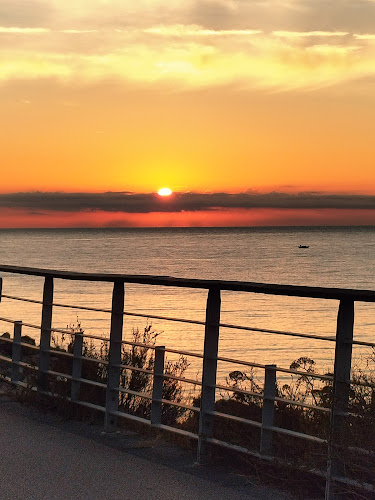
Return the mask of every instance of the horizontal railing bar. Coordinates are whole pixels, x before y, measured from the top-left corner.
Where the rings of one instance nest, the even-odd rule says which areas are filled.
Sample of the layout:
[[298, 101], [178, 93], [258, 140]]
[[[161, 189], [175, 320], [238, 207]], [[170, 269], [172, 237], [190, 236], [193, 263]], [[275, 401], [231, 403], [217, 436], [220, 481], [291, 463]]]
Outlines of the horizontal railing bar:
[[151, 349], [155, 350], [156, 346], [151, 344], [147, 344], [140, 342], [134, 342], [122, 340], [121, 344], [130, 345], [135, 347], [139, 347], [147, 349]]
[[[74, 400], [73, 402], [81, 406], [82, 406], [99, 411], [103, 413], [105, 413], [106, 410], [105, 407], [92, 403], [80, 400]], [[71, 398], [66, 398], [70, 401], [71, 401]]]
[[[218, 326], [233, 329], [263, 333], [297, 337], [302, 338], [308, 338], [336, 342], [336, 337], [325, 337], [317, 335], [275, 330], [237, 325], [233, 325], [220, 323]], [[160, 319], [170, 321], [178, 322], [201, 325], [205, 325], [206, 323], [202, 321], [189, 320], [185, 319], [158, 316], [124, 312], [123, 314], [132, 316], [143, 317], [150, 319]], [[67, 334], [74, 336], [77, 334], [81, 334], [84, 332], [76, 332], [72, 329], [51, 328], [50, 331], [58, 333]], [[103, 309], [79, 307], [57, 304], [51, 304], [55, 306], [69, 307], [92, 311], [105, 312], [112, 312], [108, 309]], [[364, 341], [357, 341], [353, 340], [352, 345], [359, 345], [371, 347], [375, 347], [375, 343]], [[89, 334], [84, 334], [84, 337], [104, 341], [109, 341], [109, 338], [97, 336]], [[40, 329], [41, 326], [27, 323], [23, 323], [23, 325], [31, 328]], [[124, 344], [143, 346], [141, 343], [132, 343], [129, 341], [123, 341]], [[15, 323], [16, 321], [0, 317], [0, 321]], [[188, 355], [199, 357], [203, 357], [202, 355], [191, 353]], [[39, 301], [26, 300], [29, 302], [43, 303]], [[179, 352], [177, 351], [169, 350], [169, 352]], [[149, 346], [149, 348], [154, 348], [153, 346]], [[255, 364], [249, 366], [258, 366]], [[239, 364], [246, 364], [246, 362], [241, 363]], [[264, 366], [260, 365], [259, 368]]]
[[263, 428], [282, 434], [288, 435], [292, 437], [295, 437], [315, 442], [319, 444], [328, 444], [327, 440], [314, 436], [287, 429], [274, 426], [267, 427], [265, 425]]
[[197, 440], [198, 439], [198, 435], [188, 431], [170, 426], [163, 424], [152, 424], [152, 427], [155, 428], [162, 430], [168, 431], [186, 437]]
[[144, 373], [148, 375], [153, 375], [154, 373], [154, 372], [150, 370], [144, 369], [130, 365], [121, 364], [119, 365], [111, 365], [115, 368], [118, 368], [125, 369], [138, 372]]
[[2, 355], [0, 355], [0, 361], [2, 361], [19, 366], [25, 368], [30, 369], [36, 371], [38, 371], [39, 367], [22, 361], [13, 361], [12, 358], [7, 357]]
[[284, 398], [279, 397], [275, 397], [275, 401], [280, 402], [282, 402], [288, 405], [298, 406], [309, 409], [324, 412], [329, 414], [331, 410], [328, 408], [312, 405], [306, 403], [293, 400], [289, 400]]
[[201, 386], [203, 382], [195, 380], [186, 378], [184, 377], [178, 377], [164, 372], [163, 377], [166, 378], [191, 384]]
[[40, 347], [32, 344], [30, 344], [27, 342], [14, 342], [13, 338], [0, 337], [0, 343], [3, 342], [7, 342], [13, 344], [13, 342], [18, 345], [22, 347], [28, 348], [34, 350], [40, 350]]
[[152, 400], [152, 396], [148, 394], [135, 391], [128, 389], [125, 388], [120, 386], [114, 389], [117, 390], [122, 393], [129, 394], [138, 397], [150, 400]]
[[[106, 337], [102, 337], [95, 335], [87, 334], [83, 334], [81, 332], [81, 336], [82, 334], [85, 339], [86, 338], [108, 342], [110, 341], [110, 339]], [[72, 335], [76, 335], [76, 333], [72, 333]]]
[[174, 406], [199, 413], [200, 412], [200, 408], [198, 407], [187, 405], [169, 400], [167, 399], [162, 399], [158, 400], [153, 400], [155, 401], [163, 404], [167, 404], [173, 406]]
[[174, 322], [186, 323], [188, 324], [205, 325], [204, 321], [186, 319], [184, 318], [180, 318], [168, 317], [157, 315], [146, 314], [140, 313], [124, 312], [123, 314], [127, 316], [139, 317], [149, 319], [155, 319]]
[[[46, 331], [48, 331], [65, 334], [66, 335], [74, 335], [76, 334], [68, 329], [54, 328], [45, 328]], [[25, 322], [22, 322], [22, 326], [39, 330], [41, 329], [41, 326]], [[18, 321], [9, 319], [9, 318], [0, 317], [0, 321], [2, 321], [13, 324], [18, 323]]]
[[303, 376], [320, 379], [325, 380], [333, 381], [333, 376], [329, 375], [325, 375], [319, 374], [312, 372], [306, 372], [295, 370], [278, 367], [274, 369], [279, 372], [287, 373], [292, 374]]
[[1, 294], [2, 298], [6, 298], [9, 299], [14, 300], [31, 303], [39, 304], [43, 305], [43, 301], [32, 299], [20, 297], [5, 294]]
[[[104, 407], [88, 402], [80, 400], [74, 400], [74, 403], [92, 409], [103, 412], [107, 411]], [[31, 387], [27, 384], [24, 382], [19, 381], [15, 382], [9, 380], [9, 384], [10, 383], [14, 385], [19, 386], [37, 393], [37, 387]], [[58, 397], [58, 395], [48, 391], [39, 391], [38, 390], [39, 394], [55, 397]], [[66, 401], [72, 402], [72, 401], [70, 397], [66, 397]]]
[[49, 371], [45, 372], [46, 374], [51, 375], [58, 377], [63, 377], [69, 380], [73, 379], [72, 378], [72, 376], [68, 374], [63, 373], [51, 370], [47, 370]]
[[[276, 367], [276, 371], [319, 379], [331, 381], [333, 380], [333, 376], [329, 375], [323, 375], [311, 372], [306, 372], [284, 368]], [[216, 359], [226, 362], [241, 364], [248, 366], [252, 366], [262, 368], [266, 367], [262, 365], [230, 358], [219, 357]], [[152, 374], [153, 372], [128, 365], [120, 365], [122, 368], [131, 369], [135, 371], [141, 371]], [[81, 358], [86, 360], [104, 364], [109, 364], [105, 361], [92, 358], [83, 357]], [[174, 352], [193, 356], [196, 354], [170, 349], [165, 349], [166, 352]], [[360, 382], [351, 381], [352, 384], [365, 386], [368, 387], [374, 387], [374, 385]], [[244, 392], [239, 389], [235, 389], [236, 392], [243, 392], [252, 395], [256, 395], [248, 391]], [[223, 386], [216, 386], [217, 388], [224, 389], [234, 390], [231, 388]], [[85, 337], [100, 339], [101, 337], [83, 335]], [[0, 339], [1, 340], [5, 340], [6, 342], [13, 341], [10, 339]], [[62, 353], [63, 351], [50, 351], [53, 352]], [[204, 356], [201, 355], [195, 355], [200, 358]], [[175, 380], [179, 380], [178, 376]], [[188, 381], [188, 378], [183, 380]], [[69, 352], [69, 356], [72, 356]], [[103, 339], [106, 340], [110, 339]]]
[[101, 364], [106, 366], [110, 363], [107, 361], [102, 359], [89, 357], [83, 356], [80, 358], [82, 361], [86, 361], [93, 362], [99, 364]]
[[[301, 338], [307, 338], [335, 342], [336, 340], [335, 336], [324, 336], [313, 334], [306, 334], [298, 332], [282, 331], [270, 329], [229, 324], [224, 323], [220, 323], [219, 326], [225, 328], [247, 331], [296, 337]], [[140, 317], [150, 319], [156, 319], [174, 322], [193, 324], [204, 326], [205, 322], [204, 321], [192, 320], [181, 318], [176, 318], [163, 316], [129, 312], [124, 312], [124, 316]], [[58, 303], [52, 303], [53, 306], [98, 312], [111, 313], [110, 309], [88, 307], [82, 306], [76, 306]], [[17, 300], [40, 304], [44, 302], [35, 300], [16, 297], [3, 294], [2, 297]], [[375, 343], [373, 342], [352, 340], [352, 345], [375, 347]], [[74, 336], [75, 332], [66, 331]], [[93, 339], [98, 337], [89, 337]]]
[[150, 420], [140, 417], [123, 412], [123, 411], [116, 410], [114, 411], [106, 412], [108, 413], [115, 416], [120, 417], [139, 422], [149, 425], [151, 425], [151, 424]]
[[[323, 375], [311, 372], [305, 372], [278, 367], [276, 367], [276, 371], [319, 379], [333, 381], [333, 376], [329, 375]], [[262, 368], [265, 368], [265, 365], [258, 364], [241, 360], [236, 360], [232, 358], [219, 357], [216, 359], [227, 362]], [[181, 351], [173, 349], [165, 349], [165, 351], [184, 355], [194, 356], [199, 358], [203, 358], [203, 355], [189, 352], [187, 351]], [[123, 343], [152, 349], [156, 348], [154, 346], [140, 343], [132, 343], [124, 340]], [[109, 338], [86, 334], [82, 337], [105, 341], [109, 341]], [[51, 332], [59, 332], [57, 333], [76, 335], [68, 330], [55, 328], [51, 328]], [[70, 353], [69, 353], [51, 348], [51, 353], [56, 353], [70, 357], [74, 356]], [[104, 364], [109, 364], [105, 361], [92, 358], [83, 357], [81, 358], [86, 360]], [[24, 343], [19, 344], [29, 349], [39, 350], [39, 346], [33, 346], [32, 344]], [[374, 387], [374, 385], [366, 383], [354, 381], [350, 382], [355, 385], [360, 385], [368, 387]], [[40, 330], [40, 326], [28, 323], [23, 323], [23, 326]], [[18, 322], [8, 318], [0, 317], [0, 321], [7, 322], [13, 324]], [[9, 339], [5, 337], [0, 337], [0, 341], [11, 343], [13, 343], [13, 339]], [[122, 367], [132, 369], [127, 364]]]
[[265, 369], [265, 365], [252, 362], [245, 361], [241, 360], [237, 360], [233, 358], [230, 358], [219, 356], [217, 358], [218, 361], [228, 362], [229, 363], [239, 364], [252, 367], [258, 368]]
[[208, 413], [214, 416], [216, 416], [224, 418], [241, 423], [242, 423], [259, 428], [263, 427], [262, 426], [261, 422], [259, 422], [229, 414], [215, 411], [208, 412]]
[[239, 388], [221, 385], [219, 384], [214, 385], [216, 386], [210, 386], [208, 387], [213, 387], [217, 389], [226, 390], [237, 393], [245, 394], [248, 395], [262, 399], [263, 399], [263, 393], [257, 393], [252, 391], [244, 390], [243, 390]]
[[[327, 380], [333, 380], [333, 377], [329, 375], [321, 375], [316, 373], [299, 371], [297, 370], [293, 370], [284, 368], [276, 367], [275, 370], [287, 373], [310, 377]], [[239, 360], [232, 358], [220, 357], [220, 356], [216, 358], [218, 360], [235, 364], [238, 364], [258, 368], [265, 369], [266, 367], [265, 365]]]
[[232, 444], [227, 442], [216, 439], [216, 438], [209, 437], [205, 439], [207, 442], [218, 446], [239, 452], [252, 456], [256, 458], [261, 459], [273, 461], [273, 457], [262, 455], [260, 453], [253, 451], [241, 446]]
[[0, 342], [13, 343], [13, 338], [1, 337], [0, 338]]
[[196, 357], [202, 359], [203, 359], [203, 354], [195, 353], [194, 353], [190, 351], [185, 351], [169, 348], [165, 348], [165, 352], [173, 353], [187, 356]]
[[[130, 312], [124, 311], [122, 315], [128, 316], [145, 318], [150, 319], [156, 319], [169, 321], [178, 322], [201, 325], [205, 325], [205, 321], [192, 320], [188, 319], [180, 318], [167, 317], [158, 315], [153, 315], [141, 313]], [[105, 308], [97, 308], [86, 306], [70, 305], [72, 304], [55, 303], [55, 302], [50, 305], [57, 307], [97, 312], [111, 313], [111, 309]], [[39, 300], [25, 298], [2, 294], [2, 297], [7, 298], [12, 300], [16, 300], [24, 302], [39, 304], [43, 305], [43, 302]]]
[[[97, 308], [86, 306], [82, 306], [67, 304], [53, 302], [51, 305], [57, 307], [84, 310], [98, 312], [111, 313], [111, 309], [105, 308]], [[4, 294], [2, 294], [2, 297], [14, 300], [31, 303], [39, 304], [43, 305], [43, 301], [28, 298], [20, 297]]]
[[13, 361], [12, 364], [15, 364], [24, 368], [26, 368], [34, 371], [38, 371], [38, 366], [28, 363], [21, 361], [17, 362]]
[[315, 287], [304, 286], [231, 281], [177, 278], [168, 276], [136, 275], [120, 274], [87, 273], [57, 270], [4, 265], [0, 265], [0, 271], [10, 273], [46, 277], [69, 280], [113, 282], [124, 282], [137, 284], [167, 286], [189, 288], [212, 289], [217, 289], [229, 291], [248, 292], [275, 295], [295, 296], [337, 300], [346, 299], [368, 302], [375, 302], [375, 292], [370, 290]]
[[370, 347], [375, 347], [375, 343], [366, 341], [360, 341], [354, 340], [351, 342], [352, 344], [353, 345], [365, 346]]
[[87, 384], [92, 386], [97, 387], [104, 389], [108, 388], [107, 387], [107, 385], [103, 383], [88, 379], [84, 378], [78, 378], [72, 377], [72, 381], [75, 381]]
[[58, 349], [50, 347], [49, 351], [51, 355], [55, 355], [55, 354], [70, 358], [73, 358], [74, 356], [72, 353]]
[[230, 324], [226, 324], [220, 323], [220, 326], [226, 328], [257, 332], [264, 333], [281, 335], [297, 337], [304, 338], [309, 338], [313, 339], [320, 340], [335, 342], [336, 340], [335, 336], [321, 336], [313, 334], [306, 334], [297, 332], [283, 331], [269, 329], [243, 326]]
[[[72, 378], [70, 375], [50, 370], [47, 373], [52, 375], [65, 377], [73, 380], [97, 386], [102, 388], [106, 388], [106, 384], [101, 383], [89, 380], [90, 379]], [[315, 406], [291, 400], [287, 400], [282, 398], [276, 397], [275, 400], [288, 404], [305, 407], [311, 409], [329, 413], [331, 411], [326, 408]], [[129, 390], [122, 387], [116, 389], [123, 393], [127, 393], [139, 397], [151, 400], [153, 396]], [[201, 410], [197, 407], [172, 402], [168, 400], [161, 399], [160, 402], [180, 407], [194, 411], [199, 411]], [[37, 367], [20, 361], [15, 363], [14, 364], [35, 370], [37, 370]], [[12, 359], [0, 355], [0, 360], [12, 363]], [[224, 417], [228, 416], [219, 412], [213, 412], [212, 414]], [[239, 421], [248, 422], [245, 418]], [[227, 418], [233, 418], [230, 414]], [[257, 393], [251, 393], [252, 396]], [[240, 417], [235, 417], [235, 421], [237, 419]], [[238, 392], [244, 392], [239, 390]]]

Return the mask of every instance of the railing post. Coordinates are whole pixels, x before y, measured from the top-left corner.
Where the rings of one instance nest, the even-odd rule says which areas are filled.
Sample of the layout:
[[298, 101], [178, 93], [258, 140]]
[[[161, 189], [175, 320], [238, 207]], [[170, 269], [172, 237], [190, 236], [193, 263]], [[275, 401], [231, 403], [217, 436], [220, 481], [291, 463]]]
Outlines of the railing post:
[[12, 354], [11, 377], [11, 382], [15, 383], [19, 382], [20, 376], [20, 367], [18, 363], [21, 361], [21, 347], [22, 325], [22, 321], [16, 321], [14, 324], [14, 333], [12, 347]]
[[217, 363], [219, 336], [219, 326], [220, 320], [221, 298], [220, 289], [211, 288], [208, 293], [206, 314], [203, 366], [202, 379], [202, 385], [199, 424], [199, 435], [197, 459], [198, 463], [203, 463], [207, 457], [207, 438], [212, 436], [213, 427], [216, 390]]
[[264, 395], [263, 399], [262, 418], [261, 438], [260, 447], [260, 453], [266, 455], [270, 455], [272, 452], [273, 431], [269, 428], [273, 426], [274, 420], [276, 389], [276, 365], [266, 365], [265, 370]]
[[0, 301], [1, 303], [2, 295], [2, 281], [3, 281], [1, 277], [0, 280]]
[[43, 299], [40, 342], [39, 359], [38, 388], [39, 391], [44, 391], [48, 389], [48, 375], [50, 355], [51, 328], [52, 324], [53, 293], [54, 285], [52, 277], [45, 277], [43, 293]]
[[111, 322], [109, 350], [109, 360], [107, 376], [106, 402], [105, 425], [106, 433], [114, 430], [116, 426], [117, 420], [116, 416], [112, 412], [118, 411], [119, 399], [119, 389], [121, 370], [120, 366], [121, 362], [122, 342], [124, 300], [125, 294], [123, 281], [116, 281], [113, 288]]
[[151, 414], [151, 424], [153, 425], [162, 424], [162, 405], [161, 400], [163, 396], [164, 367], [165, 359], [165, 346], [159, 346], [155, 348], [154, 372], [153, 385], [152, 399]]
[[334, 490], [331, 480], [331, 475], [345, 475], [345, 469], [343, 461], [337, 454], [337, 450], [334, 444], [342, 444], [344, 436], [345, 419], [348, 409], [350, 390], [351, 367], [352, 351], [354, 316], [354, 301], [351, 299], [341, 299], [338, 311], [333, 384], [333, 396], [332, 400], [330, 429], [327, 470], [326, 499], [333, 498]]
[[78, 331], [80, 332], [75, 332], [73, 350], [72, 376], [71, 387], [71, 400], [76, 402], [79, 398], [81, 384], [80, 380], [82, 372], [82, 360], [83, 338], [83, 331]]

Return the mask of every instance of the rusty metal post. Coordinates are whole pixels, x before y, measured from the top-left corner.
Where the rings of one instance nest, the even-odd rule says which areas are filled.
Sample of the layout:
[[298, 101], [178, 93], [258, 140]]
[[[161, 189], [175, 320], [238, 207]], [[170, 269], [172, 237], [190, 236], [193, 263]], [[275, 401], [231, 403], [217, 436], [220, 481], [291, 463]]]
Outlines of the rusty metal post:
[[201, 400], [200, 406], [199, 429], [198, 450], [197, 459], [198, 463], [203, 463], [207, 458], [207, 452], [206, 439], [212, 436], [213, 427], [216, 389], [217, 363], [219, 336], [219, 330], [221, 303], [221, 298], [220, 289], [213, 288], [208, 291], [206, 314], [204, 349]]
[[263, 398], [262, 421], [260, 449], [260, 454], [269, 455], [272, 453], [272, 449], [273, 431], [269, 428], [273, 427], [274, 419], [276, 389], [276, 365], [266, 365], [265, 370], [264, 395]]
[[117, 419], [113, 412], [118, 411], [119, 399], [119, 389], [121, 370], [121, 361], [122, 341], [123, 321], [124, 303], [125, 293], [123, 281], [116, 281], [113, 288], [111, 322], [109, 350], [109, 359], [107, 379], [106, 401], [105, 428], [106, 432], [112, 432], [116, 427]]
[[19, 382], [20, 376], [20, 368], [19, 363], [21, 360], [21, 347], [22, 325], [22, 321], [16, 321], [14, 324], [14, 333], [12, 347], [12, 354], [11, 377], [11, 381], [15, 383]]
[[83, 330], [75, 333], [74, 339], [73, 354], [72, 374], [71, 391], [71, 400], [76, 402], [79, 398], [81, 384], [80, 380], [82, 372], [82, 360], [83, 338]]
[[163, 396], [164, 367], [165, 359], [165, 346], [159, 346], [155, 348], [154, 374], [153, 385], [152, 399], [151, 416], [151, 424], [153, 425], [162, 424], [162, 405], [161, 400]]
[[53, 277], [45, 277], [43, 293], [42, 319], [41, 324], [40, 346], [39, 357], [38, 388], [39, 391], [46, 391], [48, 388], [48, 375], [50, 356], [51, 329], [52, 325], [53, 293], [54, 288]]
[[345, 421], [348, 409], [350, 389], [351, 366], [353, 339], [354, 315], [354, 301], [351, 299], [342, 299], [339, 306], [337, 321], [333, 390], [330, 430], [328, 453], [327, 474], [326, 491], [325, 495], [326, 499], [330, 499], [334, 497], [334, 485], [331, 479], [331, 475], [345, 476], [345, 469], [343, 461], [337, 454], [336, 444], [342, 445], [344, 438]]

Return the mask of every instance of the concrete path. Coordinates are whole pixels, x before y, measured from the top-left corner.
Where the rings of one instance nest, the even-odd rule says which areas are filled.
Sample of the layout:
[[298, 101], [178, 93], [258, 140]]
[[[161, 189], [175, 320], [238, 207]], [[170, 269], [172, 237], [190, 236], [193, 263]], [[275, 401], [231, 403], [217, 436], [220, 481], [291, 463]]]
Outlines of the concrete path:
[[63, 422], [57, 418], [39, 413], [5, 397], [0, 397], [0, 496], [2, 500], [152, 500], [160, 499], [203, 500], [281, 499], [292, 500], [289, 495], [251, 483], [249, 479], [214, 467], [194, 465], [191, 455], [167, 443], [146, 441], [132, 433], [110, 436], [101, 434], [99, 427], [73, 422]]

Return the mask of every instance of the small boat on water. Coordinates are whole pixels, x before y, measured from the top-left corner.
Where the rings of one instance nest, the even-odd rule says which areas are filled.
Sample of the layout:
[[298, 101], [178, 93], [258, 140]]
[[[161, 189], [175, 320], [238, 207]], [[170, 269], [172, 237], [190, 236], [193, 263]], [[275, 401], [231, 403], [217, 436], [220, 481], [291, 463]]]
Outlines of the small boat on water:
[[300, 250], [301, 249], [304, 249], [309, 248], [309, 245], [299, 245]]

